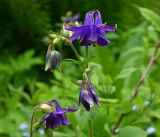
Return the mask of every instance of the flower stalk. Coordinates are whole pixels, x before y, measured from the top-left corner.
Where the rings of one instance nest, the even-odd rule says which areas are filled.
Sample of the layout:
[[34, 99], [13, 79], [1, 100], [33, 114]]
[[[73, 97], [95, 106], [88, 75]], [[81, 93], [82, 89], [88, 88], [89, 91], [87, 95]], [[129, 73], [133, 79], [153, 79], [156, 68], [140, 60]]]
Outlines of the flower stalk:
[[[89, 56], [89, 48], [90, 47], [86, 46], [86, 58], [90, 57]], [[86, 70], [88, 67], [88, 62], [86, 65]]]
[[80, 56], [77, 51], [73, 44], [70, 42], [68, 42], [69, 45], [75, 54], [76, 58], [81, 62], [81, 60]]
[[46, 129], [44, 130], [45, 132], [46, 137], [53, 137], [53, 129]]
[[[89, 137], [93, 137], [93, 131], [92, 120], [89, 119], [88, 122], [89, 133]], [[86, 46], [86, 58], [90, 57], [89, 56], [89, 48], [90, 47]], [[87, 79], [88, 81], [89, 79], [87, 73], [85, 72]], [[88, 67], [88, 62], [86, 65], [86, 70]]]
[[90, 120], [88, 120], [89, 132], [89, 137], [93, 137], [93, 130], [92, 121]]
[[33, 133], [33, 129], [32, 131], [33, 125], [34, 113], [33, 111], [31, 118], [30, 129], [30, 137], [32, 137]]

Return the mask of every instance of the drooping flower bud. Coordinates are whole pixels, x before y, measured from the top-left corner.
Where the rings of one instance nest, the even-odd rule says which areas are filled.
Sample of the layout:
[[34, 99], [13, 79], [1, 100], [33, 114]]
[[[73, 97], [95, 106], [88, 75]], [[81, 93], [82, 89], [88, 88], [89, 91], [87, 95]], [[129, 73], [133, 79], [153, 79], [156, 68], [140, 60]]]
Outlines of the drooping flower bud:
[[86, 109], [87, 111], [91, 111], [90, 110], [94, 105], [95, 104], [99, 105], [97, 104], [99, 104], [98, 96], [97, 98], [96, 92], [92, 84], [90, 83], [92, 82], [85, 82], [83, 81], [81, 85], [81, 89], [79, 99], [79, 105], [82, 104], [83, 104], [83, 105]]
[[45, 71], [47, 71], [49, 69], [55, 69], [55, 68], [60, 66], [61, 56], [61, 55], [58, 51], [54, 50], [52, 50], [52, 46], [50, 45], [49, 44], [48, 49], [46, 56], [46, 60]]

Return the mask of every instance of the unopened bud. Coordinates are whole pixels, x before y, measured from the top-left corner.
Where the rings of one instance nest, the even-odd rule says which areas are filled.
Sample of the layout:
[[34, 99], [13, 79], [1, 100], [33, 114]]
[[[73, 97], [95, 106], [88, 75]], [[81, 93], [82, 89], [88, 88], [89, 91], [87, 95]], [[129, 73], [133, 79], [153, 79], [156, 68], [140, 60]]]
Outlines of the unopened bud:
[[83, 80], [82, 82], [82, 80], [78, 80], [77, 83], [80, 85], [82, 85]]
[[80, 25], [76, 20], [75, 24], [76, 26], [80, 26]]
[[86, 73], [90, 72], [90, 69], [88, 68], [86, 69], [85, 70]]
[[53, 44], [57, 44], [60, 40], [59, 38], [55, 38], [53, 41]]
[[63, 24], [61, 32], [62, 36], [66, 37], [67, 38], [71, 37], [73, 33], [73, 32], [65, 29], [66, 25], [65, 27], [65, 24]]
[[49, 34], [49, 36], [52, 40], [53, 39], [57, 38], [57, 35], [55, 34]]
[[53, 111], [52, 107], [50, 105], [46, 104], [41, 104], [40, 106], [41, 112], [45, 113], [49, 113]]
[[54, 50], [52, 52], [52, 48], [51, 45], [49, 45], [48, 50], [46, 56], [46, 60], [45, 71], [47, 71], [49, 69], [54, 69], [59, 66], [60, 66], [61, 59], [61, 55], [58, 51]]

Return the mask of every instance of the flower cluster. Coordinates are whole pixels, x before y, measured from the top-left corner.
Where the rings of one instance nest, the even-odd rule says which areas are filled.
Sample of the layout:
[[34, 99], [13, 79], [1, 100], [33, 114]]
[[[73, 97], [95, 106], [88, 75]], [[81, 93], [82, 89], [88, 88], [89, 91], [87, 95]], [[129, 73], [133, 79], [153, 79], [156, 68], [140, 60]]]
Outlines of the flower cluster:
[[[106, 37], [105, 31], [114, 32], [116, 29], [116, 27], [112, 27], [108, 26], [107, 25], [102, 23], [101, 15], [99, 11], [97, 10], [95, 11], [91, 11], [87, 13], [86, 12], [85, 19], [83, 25], [77, 25], [78, 16], [77, 15], [69, 18], [64, 22], [62, 32], [61, 30], [61, 35], [53, 34], [49, 36], [54, 39], [53, 44], [57, 43], [57, 40], [63, 39], [68, 40], [70, 44], [71, 43], [77, 39], [79, 39], [82, 46], [86, 46], [98, 44], [98, 45], [103, 46], [108, 45], [110, 42]], [[45, 113], [44, 117], [40, 120], [39, 124], [41, 125], [45, 124], [47, 129], [51, 128], [52, 129], [56, 128], [63, 125], [68, 125], [71, 123], [67, 120], [66, 113], [69, 112], [76, 112], [81, 104], [85, 107], [86, 111], [90, 111], [92, 107], [96, 104], [98, 106], [99, 102], [95, 89], [89, 78], [85, 71], [84, 73], [85, 75], [83, 80], [79, 83], [81, 86], [81, 90], [80, 90], [78, 107], [77, 109], [69, 108], [61, 108], [60, 104], [55, 100], [50, 101], [49, 104], [43, 104], [40, 106], [41, 110], [41, 112]], [[48, 50], [46, 56], [46, 63], [45, 70], [52, 69], [50, 70], [60, 67], [61, 55], [58, 51], [54, 50], [54, 47], [51, 45], [49, 45]], [[72, 23], [75, 22], [75, 26], [71, 26]], [[72, 48], [74, 52], [75, 51], [74, 46]], [[88, 66], [87, 64], [85, 68], [87, 70]], [[52, 103], [54, 103], [55, 109], [52, 108], [54, 108]], [[77, 50], [75, 54], [77, 55]]]

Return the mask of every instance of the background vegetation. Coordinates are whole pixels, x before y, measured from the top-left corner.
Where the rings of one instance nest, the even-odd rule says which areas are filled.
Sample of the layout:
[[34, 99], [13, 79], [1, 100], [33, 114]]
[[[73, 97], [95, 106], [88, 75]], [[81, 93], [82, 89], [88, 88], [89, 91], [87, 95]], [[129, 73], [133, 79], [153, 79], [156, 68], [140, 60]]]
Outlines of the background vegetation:
[[[75, 14], [80, 14], [80, 20], [83, 21], [84, 16], [87, 11], [98, 9], [101, 12], [103, 21], [111, 25], [118, 24], [118, 28], [116, 33], [110, 33], [106, 35], [110, 39], [111, 43], [108, 47], [97, 47], [90, 49], [90, 55], [95, 57], [95, 63], [89, 63], [95, 68], [91, 77], [101, 102], [99, 107], [94, 107], [93, 111], [94, 137], [112, 137], [110, 129], [113, 128], [120, 114], [125, 111], [127, 113], [119, 128], [119, 133], [113, 136], [124, 137], [160, 137], [160, 131], [160, 78], [159, 74], [160, 64], [158, 59], [140, 89], [138, 97], [130, 104], [126, 104], [137, 81], [149, 62], [150, 57], [156, 44], [160, 39], [159, 31], [160, 21], [160, 17], [147, 14], [144, 10], [139, 10], [136, 6], [148, 8], [160, 15], [160, 2], [156, 0], [106, 0], [93, 1], [89, 0], [42, 0], [0, 0], [0, 7], [0, 71], [0, 137], [17, 137], [28, 136], [32, 108], [38, 104], [53, 99], [58, 99], [60, 103], [64, 107], [70, 106], [71, 107], [76, 106], [80, 88], [72, 82], [81, 79], [82, 71], [78, 66], [64, 60], [62, 64], [63, 71], [56, 70], [52, 72], [44, 72], [45, 56], [48, 44], [48, 35], [50, 29], [56, 32], [60, 32], [62, 23], [61, 17], [66, 15], [67, 11], [71, 11]], [[88, 129], [87, 124], [88, 114], [82, 109], [73, 114], [66, 115], [71, 122], [69, 127], [56, 129], [55, 136], [60, 137], [88, 137]], [[63, 58], [73, 58], [75, 57], [71, 49], [62, 42], [56, 48], [61, 51]], [[42, 130], [35, 132], [34, 136], [44, 136]], [[83, 54], [83, 47], [79, 47], [79, 51]], [[26, 128], [21, 128], [22, 124], [27, 125]], [[149, 129], [152, 129], [154, 132], [150, 134]]]

